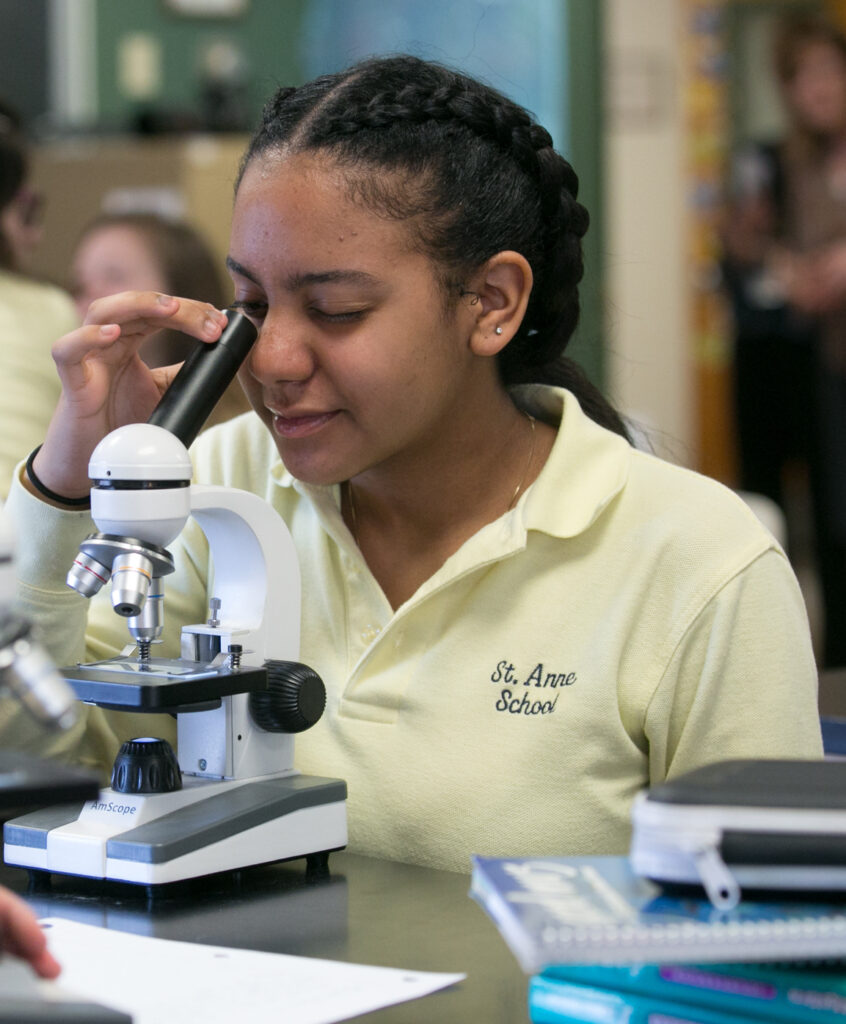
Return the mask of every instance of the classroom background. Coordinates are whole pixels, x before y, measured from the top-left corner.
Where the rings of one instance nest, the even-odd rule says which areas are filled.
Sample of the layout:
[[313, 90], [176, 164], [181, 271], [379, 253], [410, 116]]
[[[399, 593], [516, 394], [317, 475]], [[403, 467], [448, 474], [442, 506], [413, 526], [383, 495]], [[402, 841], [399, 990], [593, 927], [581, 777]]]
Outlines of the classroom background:
[[[640, 440], [659, 454], [738, 487], [736, 427], [732, 404], [732, 324], [720, 277], [719, 225], [730, 155], [742, 139], [779, 136], [785, 119], [769, 57], [774, 24], [786, 10], [822, 11], [846, 29], [846, 0], [429, 0], [149, 0], [0, 0], [0, 96], [22, 113], [32, 142], [32, 185], [43, 199], [43, 239], [32, 259], [31, 273], [66, 285], [71, 254], [82, 227], [100, 212], [150, 211], [189, 221], [223, 260], [227, 244], [232, 186], [240, 154], [263, 101], [278, 84], [299, 82], [372, 53], [406, 51], [450, 63], [485, 79], [532, 110], [576, 168], [593, 223], [586, 242], [583, 318], [572, 352], [632, 424]], [[806, 493], [799, 472], [771, 526], [792, 532], [791, 553], [816, 632], [821, 612]]]

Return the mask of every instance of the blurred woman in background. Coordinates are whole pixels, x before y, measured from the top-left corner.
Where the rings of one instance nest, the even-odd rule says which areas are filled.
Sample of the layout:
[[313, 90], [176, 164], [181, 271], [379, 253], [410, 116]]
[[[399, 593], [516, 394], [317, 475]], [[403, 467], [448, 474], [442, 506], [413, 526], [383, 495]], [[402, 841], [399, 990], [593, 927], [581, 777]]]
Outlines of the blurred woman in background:
[[13, 467], [42, 440], [61, 390], [51, 352], [56, 333], [69, 330], [76, 322], [75, 310], [69, 297], [57, 287], [31, 278], [25, 273], [29, 257], [41, 238], [41, 199], [30, 185], [27, 147], [20, 120], [13, 110], [0, 101], [0, 378], [7, 384], [4, 400], [0, 405], [0, 498], [6, 498]]

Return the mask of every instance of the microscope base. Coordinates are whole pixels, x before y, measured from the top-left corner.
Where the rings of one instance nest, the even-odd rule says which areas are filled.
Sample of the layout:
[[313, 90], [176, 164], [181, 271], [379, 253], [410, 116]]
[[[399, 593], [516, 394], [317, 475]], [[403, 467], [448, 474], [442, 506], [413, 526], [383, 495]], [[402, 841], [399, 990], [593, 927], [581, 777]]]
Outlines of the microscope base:
[[343, 848], [347, 841], [346, 814], [346, 784], [341, 780], [290, 774], [280, 777], [264, 777], [245, 780], [188, 780], [185, 788], [172, 793], [137, 796], [104, 790], [97, 799], [77, 808], [52, 807], [13, 819], [4, 826], [4, 862], [34, 870], [149, 885], [164, 884], [262, 863], [302, 857]]

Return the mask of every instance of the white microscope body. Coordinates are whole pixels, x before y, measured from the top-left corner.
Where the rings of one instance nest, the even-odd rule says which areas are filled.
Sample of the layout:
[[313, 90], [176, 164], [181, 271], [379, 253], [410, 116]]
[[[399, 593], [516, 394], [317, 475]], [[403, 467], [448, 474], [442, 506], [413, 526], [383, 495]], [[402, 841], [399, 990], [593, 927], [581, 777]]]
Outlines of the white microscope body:
[[[346, 784], [341, 780], [301, 775], [294, 769], [293, 735], [318, 721], [326, 701], [323, 683], [298, 661], [300, 624], [300, 582], [297, 555], [286, 525], [266, 502], [254, 494], [229, 488], [194, 486], [188, 449], [174, 432], [151, 422], [118, 428], [100, 442], [90, 460], [92, 516], [99, 531], [84, 540], [67, 582], [88, 597], [110, 581], [113, 608], [125, 618], [134, 642], [115, 659], [63, 669], [79, 699], [113, 709], [176, 713], [178, 765], [169, 743], [145, 736], [124, 744], [112, 770], [111, 787], [79, 808], [56, 807], [20, 817], [5, 825], [5, 861], [31, 869], [155, 885], [250, 865], [306, 856], [311, 865], [324, 866], [328, 853], [346, 846]], [[209, 621], [183, 627], [179, 659], [159, 659], [150, 655], [162, 632], [163, 582], [174, 566], [166, 546], [178, 536], [189, 516], [194, 516], [209, 541], [214, 577]]]

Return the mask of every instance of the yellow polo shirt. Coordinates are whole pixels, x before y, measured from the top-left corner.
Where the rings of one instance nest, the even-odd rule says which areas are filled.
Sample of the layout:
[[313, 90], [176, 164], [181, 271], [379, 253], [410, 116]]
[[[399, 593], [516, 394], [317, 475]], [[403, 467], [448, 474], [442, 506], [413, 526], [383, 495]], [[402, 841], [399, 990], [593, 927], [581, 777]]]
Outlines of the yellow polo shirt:
[[6, 499], [15, 465], [27, 456], [43, 440], [61, 390], [60, 380], [51, 353], [52, 344], [58, 338], [78, 326], [78, 318], [70, 297], [58, 288], [0, 269], [0, 378], [4, 386], [3, 400], [0, 404], [0, 498]]
[[[534, 385], [519, 391], [519, 403], [560, 428], [549, 461], [515, 508], [475, 534], [402, 606], [394, 612], [370, 573], [340, 516], [339, 487], [309, 487], [286, 474], [267, 429], [251, 413], [203, 434], [192, 449], [197, 482], [245, 488], [263, 495], [289, 524], [299, 554], [302, 577], [302, 659], [320, 673], [327, 687], [327, 712], [315, 727], [297, 737], [296, 764], [302, 771], [347, 779], [350, 849], [360, 853], [467, 871], [471, 852], [489, 855], [623, 853], [628, 847], [631, 800], [643, 786], [711, 761], [744, 756], [819, 757], [821, 753], [814, 662], [802, 596], [783, 552], [738, 497], [713, 481], [636, 450], [586, 417], [572, 394]], [[64, 661], [80, 652], [85, 602], [59, 586], [53, 554], [62, 548], [61, 577], [90, 524], [85, 515], [52, 510], [17, 487], [11, 505], [21, 530], [22, 597]], [[192, 522], [174, 546], [178, 572], [166, 580], [168, 651], [178, 651], [178, 626], [205, 619], [207, 552], [200, 529]], [[99, 599], [91, 606], [87, 657], [103, 657], [128, 640], [123, 622]], [[124, 716], [95, 710], [85, 735], [69, 741], [90, 760], [129, 733]]]

